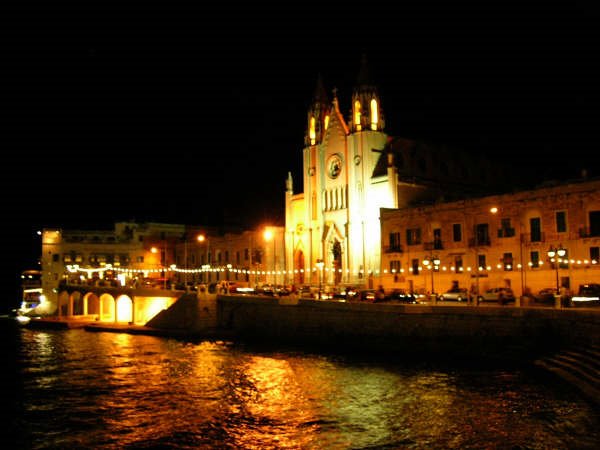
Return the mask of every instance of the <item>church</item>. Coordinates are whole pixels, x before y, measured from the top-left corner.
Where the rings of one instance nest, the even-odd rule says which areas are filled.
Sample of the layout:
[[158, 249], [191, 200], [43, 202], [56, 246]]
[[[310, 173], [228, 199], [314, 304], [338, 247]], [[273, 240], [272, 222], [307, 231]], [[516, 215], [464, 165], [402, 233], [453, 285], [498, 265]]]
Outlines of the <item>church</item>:
[[380, 213], [381, 208], [401, 208], [439, 201], [447, 201], [494, 192], [497, 188], [490, 180], [504, 179], [500, 166], [457, 150], [406, 138], [387, 136], [385, 129], [384, 101], [371, 77], [366, 57], [363, 55], [351, 98], [350, 113], [344, 116], [335, 88], [330, 98], [320, 75], [308, 110], [302, 154], [303, 167], [302, 192], [295, 192], [291, 172], [286, 181], [285, 206], [285, 262], [287, 273], [294, 273], [293, 282], [297, 285], [351, 286], [373, 288], [380, 276], [382, 243]]

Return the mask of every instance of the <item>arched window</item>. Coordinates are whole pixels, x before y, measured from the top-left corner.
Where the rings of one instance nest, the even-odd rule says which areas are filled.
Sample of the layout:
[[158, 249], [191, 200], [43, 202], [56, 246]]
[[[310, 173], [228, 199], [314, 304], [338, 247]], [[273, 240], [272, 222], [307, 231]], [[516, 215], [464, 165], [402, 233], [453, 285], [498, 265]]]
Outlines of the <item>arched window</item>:
[[316, 140], [316, 136], [315, 119], [313, 115], [310, 119], [309, 136], [311, 144], [311, 145], [315, 145]]
[[354, 123], [356, 127], [357, 131], [361, 129], [361, 106], [360, 101], [356, 100], [354, 104]]
[[372, 131], [377, 129], [378, 119], [379, 114], [378, 113], [378, 104], [376, 99], [372, 99], [371, 102], [370, 108], [371, 114], [371, 127]]

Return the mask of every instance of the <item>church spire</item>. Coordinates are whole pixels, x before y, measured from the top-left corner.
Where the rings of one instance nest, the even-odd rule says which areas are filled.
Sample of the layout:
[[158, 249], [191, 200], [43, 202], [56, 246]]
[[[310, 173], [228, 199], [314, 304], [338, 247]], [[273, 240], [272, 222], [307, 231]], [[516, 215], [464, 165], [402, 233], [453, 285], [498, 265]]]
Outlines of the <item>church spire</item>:
[[366, 130], [379, 131], [383, 131], [385, 123], [381, 107], [380, 97], [376, 85], [371, 81], [370, 71], [368, 66], [366, 54], [362, 54], [361, 64], [352, 96], [352, 116], [350, 121], [351, 131], [356, 132]]
[[318, 75], [317, 83], [311, 104], [308, 111], [307, 131], [305, 137], [305, 145], [311, 146], [319, 144], [322, 140], [329, 123], [330, 113], [330, 102], [326, 92], [321, 74]]

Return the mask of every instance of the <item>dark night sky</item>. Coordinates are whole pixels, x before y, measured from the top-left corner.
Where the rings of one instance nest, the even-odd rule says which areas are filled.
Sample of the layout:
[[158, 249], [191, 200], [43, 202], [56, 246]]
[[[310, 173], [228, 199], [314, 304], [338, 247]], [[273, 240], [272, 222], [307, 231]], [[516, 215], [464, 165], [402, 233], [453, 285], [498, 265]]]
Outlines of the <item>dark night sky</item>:
[[301, 160], [306, 111], [320, 72], [329, 91], [337, 86], [343, 114], [348, 115], [350, 91], [358, 71], [361, 54], [366, 53], [382, 98], [388, 135], [416, 138], [492, 155], [500, 153], [514, 160], [515, 166], [529, 167], [533, 176], [573, 178], [584, 166], [592, 176], [600, 175], [596, 139], [599, 117], [598, 13], [591, 2], [453, 2], [385, 2], [383, 7], [375, 2], [346, 7], [283, 2], [277, 7], [256, 4], [212, 6], [206, 2], [176, 7], [164, 2], [158, 5], [120, 2], [116, 7], [85, 1], [68, 7], [46, 2], [5, 11], [1, 102], [4, 107], [2, 185], [7, 212], [3, 221], [5, 237], [15, 244], [13, 258], [6, 261], [9, 276], [29, 266], [38, 247], [33, 232], [45, 226], [106, 228], [116, 220], [162, 221], [175, 223], [212, 224], [234, 220], [250, 226], [283, 218], [284, 183], [288, 170], [294, 174], [296, 192], [301, 189]]

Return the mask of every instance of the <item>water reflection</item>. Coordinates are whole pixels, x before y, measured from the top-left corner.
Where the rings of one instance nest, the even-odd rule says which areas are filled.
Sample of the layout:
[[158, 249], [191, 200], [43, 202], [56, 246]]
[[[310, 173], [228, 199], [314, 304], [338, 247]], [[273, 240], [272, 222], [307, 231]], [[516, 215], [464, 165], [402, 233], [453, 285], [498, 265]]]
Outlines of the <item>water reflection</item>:
[[448, 367], [424, 362], [372, 361], [346, 356], [318, 355], [293, 351], [259, 350], [224, 342], [187, 342], [157, 337], [111, 333], [91, 333], [79, 330], [49, 332], [17, 329], [12, 339], [19, 380], [9, 384], [18, 390], [8, 393], [8, 409], [13, 415], [6, 445], [16, 448], [301, 448], [546, 448], [597, 448], [600, 422], [597, 412], [574, 391], [551, 378], [523, 369], [481, 369]]

